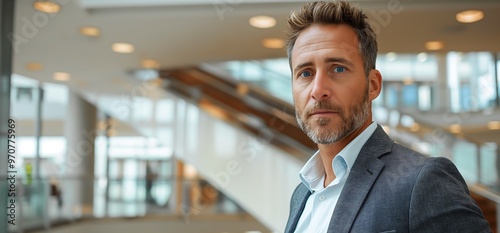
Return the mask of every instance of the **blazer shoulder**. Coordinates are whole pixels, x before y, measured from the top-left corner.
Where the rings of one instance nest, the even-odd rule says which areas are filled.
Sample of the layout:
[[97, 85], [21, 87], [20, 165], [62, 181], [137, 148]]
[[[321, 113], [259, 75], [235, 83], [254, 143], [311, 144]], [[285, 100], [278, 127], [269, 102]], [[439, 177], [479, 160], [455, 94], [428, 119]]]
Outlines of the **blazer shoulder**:
[[417, 231], [448, 232], [490, 232], [489, 226], [481, 210], [470, 196], [466, 183], [456, 167], [449, 159], [442, 157], [434, 157], [428, 159], [418, 174], [417, 181], [413, 189], [410, 204], [410, 229]]

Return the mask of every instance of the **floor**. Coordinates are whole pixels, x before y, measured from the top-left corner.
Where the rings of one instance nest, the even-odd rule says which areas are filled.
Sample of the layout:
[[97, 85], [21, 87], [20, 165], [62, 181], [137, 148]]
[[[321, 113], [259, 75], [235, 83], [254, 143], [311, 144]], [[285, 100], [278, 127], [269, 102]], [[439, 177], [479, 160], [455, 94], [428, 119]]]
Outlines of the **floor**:
[[114, 233], [112, 232], [127, 233], [156, 232], [175, 233], [270, 233], [270, 231], [247, 214], [239, 216], [230, 215], [226, 216], [193, 216], [188, 219], [181, 217], [156, 217], [108, 219], [103, 219], [81, 220], [75, 223], [57, 226], [47, 230], [31, 231], [33, 233], [44, 233], [48, 232], [55, 233], [85, 233], [89, 232], [96, 233]]

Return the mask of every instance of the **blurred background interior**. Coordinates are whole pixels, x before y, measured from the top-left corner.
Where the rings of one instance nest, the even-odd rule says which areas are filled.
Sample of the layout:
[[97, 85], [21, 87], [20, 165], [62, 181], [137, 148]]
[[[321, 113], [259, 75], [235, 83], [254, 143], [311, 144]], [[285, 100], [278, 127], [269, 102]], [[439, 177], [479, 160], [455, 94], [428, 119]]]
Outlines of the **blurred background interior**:
[[[298, 171], [316, 148], [297, 126], [292, 103], [290, 72], [283, 43], [286, 19], [290, 11], [298, 9], [305, 1], [279, 0], [3, 0], [1, 4], [1, 77], [2, 87], [0, 108], [2, 124], [10, 117], [16, 121], [16, 225], [7, 224], [6, 215], [0, 217], [0, 232], [236, 232], [247, 233], [282, 232], [286, 223], [290, 197], [299, 180]], [[355, 2], [364, 8], [379, 36], [379, 53], [376, 66], [383, 74], [383, 91], [373, 105], [374, 118], [393, 139], [428, 156], [445, 156], [456, 164], [495, 232], [499, 223], [500, 183], [500, 74], [500, 0], [360, 0]], [[7, 208], [6, 158], [2, 158], [0, 208]], [[2, 154], [8, 146], [1, 144]]]

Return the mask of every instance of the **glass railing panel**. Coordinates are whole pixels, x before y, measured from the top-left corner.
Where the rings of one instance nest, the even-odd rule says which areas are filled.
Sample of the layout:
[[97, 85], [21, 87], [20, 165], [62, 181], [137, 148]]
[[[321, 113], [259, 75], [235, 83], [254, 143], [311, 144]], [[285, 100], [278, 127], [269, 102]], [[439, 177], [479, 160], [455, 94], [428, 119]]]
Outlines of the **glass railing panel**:
[[[13, 221], [8, 224], [8, 232], [22, 232], [28, 229], [41, 228], [48, 228], [51, 222], [62, 218], [69, 215], [62, 212], [63, 201], [57, 190], [47, 179], [29, 179], [24, 177], [16, 180], [15, 198], [8, 200], [8, 204], [11, 204], [16, 207], [11, 211], [13, 215], [7, 215], [8, 219]], [[3, 179], [0, 184], [2, 186], [6, 184]], [[11, 202], [15, 199], [14, 203]]]
[[[426, 143], [425, 146], [427, 146], [429, 148], [428, 153], [429, 156], [434, 157], [441, 157], [445, 155], [449, 155], [452, 153], [448, 152], [452, 149], [451, 148], [447, 148], [447, 146], [443, 144], [437, 143], [431, 142], [433, 143]], [[452, 159], [454, 158], [449, 158]]]
[[27, 182], [23, 187], [24, 195], [21, 195], [22, 221], [22, 225], [27, 228], [38, 225], [45, 225], [48, 219], [45, 218], [47, 209], [49, 202], [49, 196], [48, 183], [43, 180], [38, 180], [34, 179], [31, 183]]
[[494, 143], [489, 143], [481, 146], [480, 149], [480, 179], [479, 183], [488, 186], [499, 186], [499, 178], [500, 172], [499, 174], [500, 158], [498, 152], [497, 145]]
[[459, 140], [453, 146], [452, 161], [453, 161], [464, 178], [466, 180], [469, 182], [476, 183], [478, 182], [478, 162], [477, 158], [478, 154], [478, 150], [476, 145], [465, 141]]

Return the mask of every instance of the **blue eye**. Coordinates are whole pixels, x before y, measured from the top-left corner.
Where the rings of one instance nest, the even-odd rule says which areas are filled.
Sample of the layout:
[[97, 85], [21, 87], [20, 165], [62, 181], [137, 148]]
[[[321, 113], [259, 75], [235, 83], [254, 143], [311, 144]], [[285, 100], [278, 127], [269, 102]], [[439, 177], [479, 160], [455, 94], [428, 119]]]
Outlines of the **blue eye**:
[[308, 77], [312, 76], [312, 73], [309, 71], [305, 71], [301, 72], [300, 76], [304, 77]]
[[334, 70], [334, 72], [339, 73], [341, 73], [345, 71], [347, 69], [344, 67], [335, 67]]

